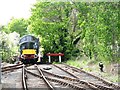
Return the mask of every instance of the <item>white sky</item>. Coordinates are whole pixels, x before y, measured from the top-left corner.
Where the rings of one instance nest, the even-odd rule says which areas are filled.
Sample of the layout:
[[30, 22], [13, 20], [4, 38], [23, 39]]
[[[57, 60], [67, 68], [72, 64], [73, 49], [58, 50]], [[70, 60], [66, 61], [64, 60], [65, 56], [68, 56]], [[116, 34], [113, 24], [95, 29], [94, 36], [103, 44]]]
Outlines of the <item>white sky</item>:
[[0, 0], [0, 25], [3, 25], [8, 23], [12, 16], [13, 17], [18, 18], [23, 18], [21, 17], [25, 18], [28, 18], [30, 15], [30, 8], [32, 5], [33, 4], [37, 1], [35, 0]]

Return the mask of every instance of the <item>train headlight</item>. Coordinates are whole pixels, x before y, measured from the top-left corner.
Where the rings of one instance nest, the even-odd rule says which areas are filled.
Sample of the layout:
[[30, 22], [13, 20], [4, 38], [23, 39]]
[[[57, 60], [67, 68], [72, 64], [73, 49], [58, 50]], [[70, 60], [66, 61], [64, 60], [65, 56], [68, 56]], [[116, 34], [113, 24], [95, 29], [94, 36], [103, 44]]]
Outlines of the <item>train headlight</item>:
[[37, 58], [39, 56], [36, 54], [35, 53], [34, 58]]
[[22, 56], [20, 57], [24, 59], [24, 55], [20, 55]]

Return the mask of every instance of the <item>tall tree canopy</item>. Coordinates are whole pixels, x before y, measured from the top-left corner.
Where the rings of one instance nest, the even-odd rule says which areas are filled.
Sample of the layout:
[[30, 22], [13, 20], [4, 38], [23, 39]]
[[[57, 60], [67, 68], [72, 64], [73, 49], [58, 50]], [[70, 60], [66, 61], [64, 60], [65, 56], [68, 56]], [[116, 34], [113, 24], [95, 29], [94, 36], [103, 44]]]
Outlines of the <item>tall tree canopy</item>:
[[43, 52], [46, 53], [50, 52], [54, 53], [58, 53], [60, 52], [65, 54], [66, 58], [67, 58], [71, 57], [68, 55], [72, 55], [71, 56], [75, 54], [76, 53], [72, 53], [76, 50], [77, 50], [73, 45], [71, 39], [69, 35], [69, 27], [68, 29], [69, 19], [72, 8], [70, 5], [72, 5], [68, 2], [69, 3], [63, 3], [61, 2], [57, 3], [43, 2], [45, 3], [39, 2], [35, 4], [34, 8], [32, 8], [32, 15], [30, 19], [31, 20], [31, 24], [32, 28], [31, 32], [33, 32], [42, 37], [42, 39], [41, 43], [45, 51]]
[[9, 33], [16, 32], [20, 34], [20, 36], [26, 35], [28, 33], [27, 30], [28, 25], [28, 21], [23, 18], [19, 18], [19, 19], [12, 18], [8, 24], [7, 26], [3, 26], [3, 31], [6, 31], [4, 32]]
[[65, 54], [65, 58], [66, 60], [71, 58], [71, 56], [74, 56], [85, 55], [91, 59], [99, 60], [103, 60], [116, 61], [120, 59], [120, 32], [119, 27], [120, 23], [118, 15], [119, 11], [119, 2], [96, 2], [98, 3], [92, 2], [71, 2], [73, 1], [67, 2], [39, 2], [38, 0], [31, 10], [32, 15], [31, 16], [28, 20], [26, 20], [22, 18], [18, 19], [12, 18], [8, 25], [4, 26], [0, 26], [0, 30], [4, 31], [7, 33], [17, 32], [18, 33], [22, 36], [26, 34], [34, 34], [40, 37], [41, 37], [41, 47], [45, 48], [43, 53], [45, 54], [49, 52], [54, 53], [58, 53], [60, 52]]
[[[91, 59], [93, 58], [97, 60], [102, 59], [111, 60], [115, 60], [119, 57], [120, 37], [120, 31], [118, 28], [119, 24], [118, 17], [119, 9], [118, 7], [119, 3], [117, 2], [100, 2], [96, 3], [90, 2], [92, 3], [86, 2], [59, 2], [37, 2], [32, 9], [32, 17], [31, 15], [30, 20], [31, 32], [32, 32], [42, 37], [42, 45], [45, 50], [44, 53], [51, 52], [61, 52], [65, 53], [66, 57], [77, 55], [76, 53], [80, 50], [80, 55], [81, 53], [87, 56]], [[119, 56], [116, 58], [114, 57]]]

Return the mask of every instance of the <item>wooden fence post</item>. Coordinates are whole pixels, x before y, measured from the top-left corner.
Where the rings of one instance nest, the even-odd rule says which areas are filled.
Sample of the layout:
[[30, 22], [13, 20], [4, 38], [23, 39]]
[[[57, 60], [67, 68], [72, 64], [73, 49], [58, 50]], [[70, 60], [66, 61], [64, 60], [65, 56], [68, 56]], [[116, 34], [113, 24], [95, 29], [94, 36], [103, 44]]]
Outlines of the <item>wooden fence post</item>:
[[[59, 55], [59, 62], [61, 62], [61, 55]], [[59, 54], [61, 54], [60, 52]]]
[[[51, 63], [51, 59], [50, 55], [48, 55], [49, 61], [49, 63]], [[50, 54], [50, 53], [49, 52], [49, 54]]]

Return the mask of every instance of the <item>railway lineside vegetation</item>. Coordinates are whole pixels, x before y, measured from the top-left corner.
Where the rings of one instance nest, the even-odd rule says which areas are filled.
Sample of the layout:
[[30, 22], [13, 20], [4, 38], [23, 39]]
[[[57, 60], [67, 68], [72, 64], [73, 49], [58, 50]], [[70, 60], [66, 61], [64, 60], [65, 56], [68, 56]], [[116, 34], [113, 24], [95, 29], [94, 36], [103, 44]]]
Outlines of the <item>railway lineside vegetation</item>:
[[7, 33], [0, 31], [0, 40], [1, 38], [0, 43], [0, 59], [1, 59], [6, 62], [10, 63], [14, 63], [16, 61], [14, 59], [17, 54], [18, 56], [18, 46], [17, 46], [20, 35], [19, 34], [15, 32], [7, 34]]
[[[1, 26], [0, 29], [0, 33], [4, 33], [5, 32], [9, 34], [9, 33], [16, 32], [20, 34], [20, 36], [22, 36], [26, 34], [33, 34], [36, 36], [41, 38], [41, 47], [45, 49], [43, 51], [44, 55], [44, 58], [46, 58], [46, 53], [58, 53], [60, 52], [65, 54], [64, 59], [64, 60], [68, 60], [77, 58], [78, 59], [83, 56], [87, 57], [91, 60], [100, 61], [106, 61], [115, 62], [120, 61], [120, 28], [119, 30], [120, 23], [118, 15], [119, 11], [119, 2], [67, 2], [38, 2], [40, 1], [36, 2], [31, 9], [31, 13], [32, 13], [31, 17], [27, 20], [23, 19], [12, 19], [8, 25], [6, 26]], [[8, 41], [2, 40], [6, 42]], [[5, 47], [7, 48], [7, 44]]]

